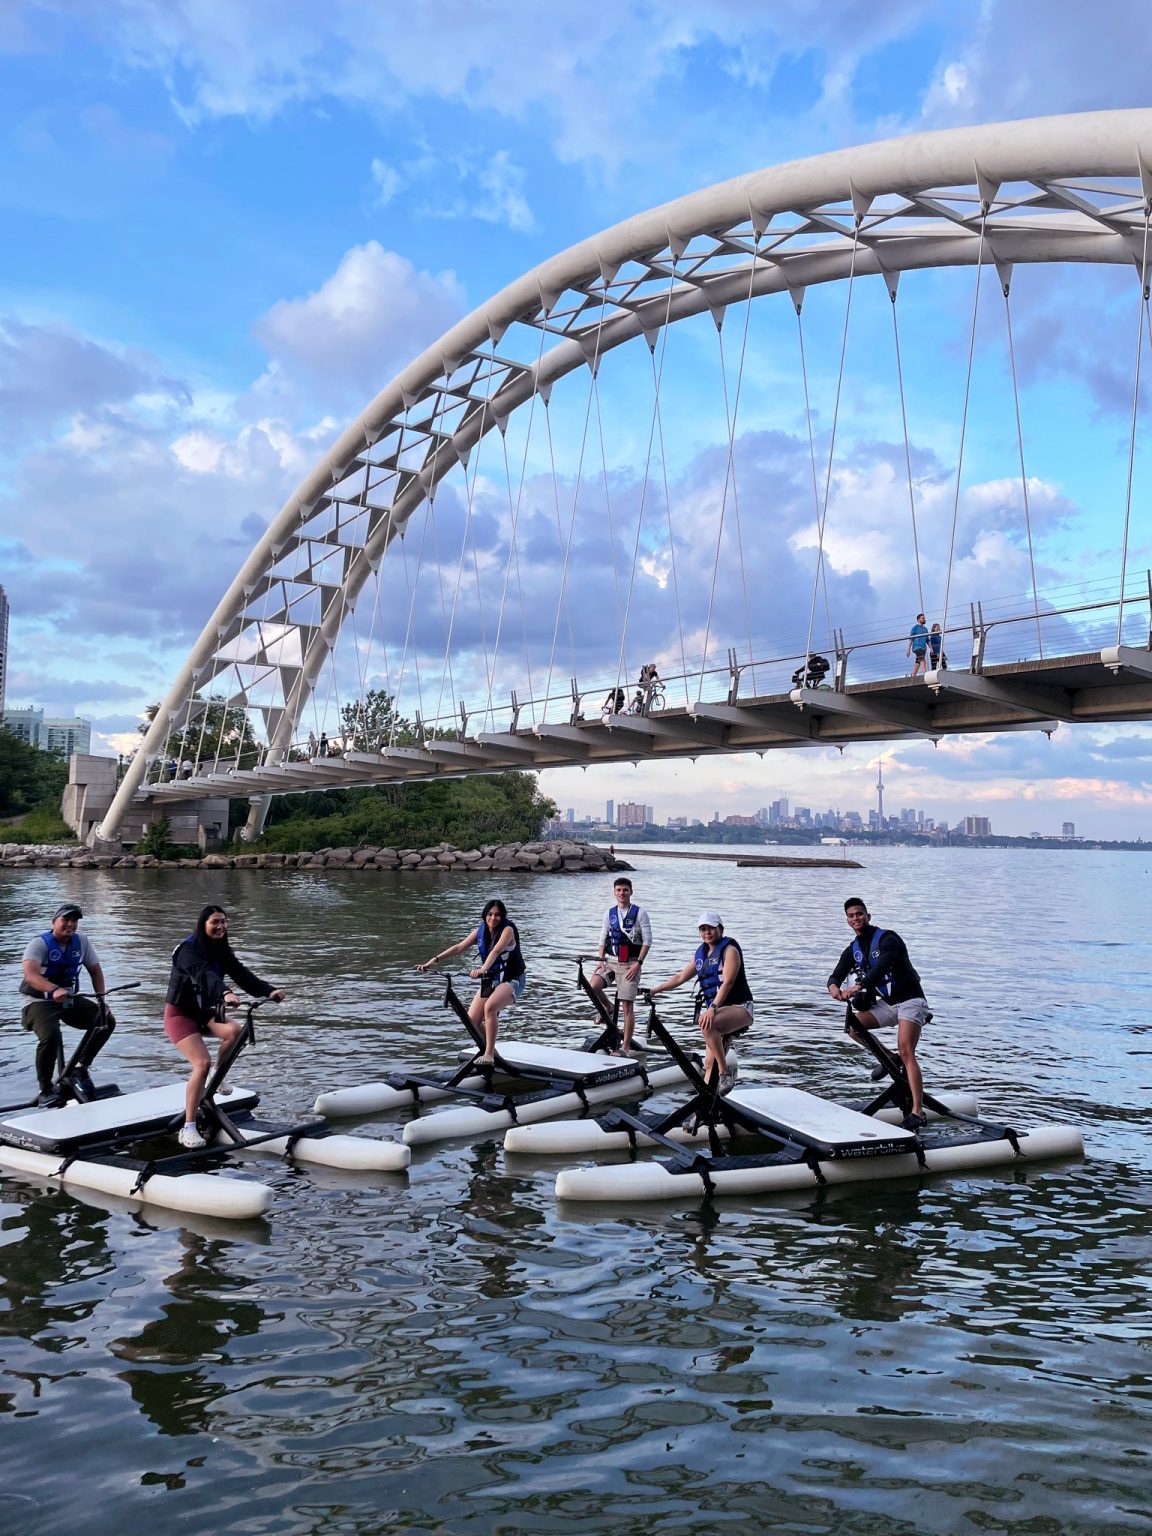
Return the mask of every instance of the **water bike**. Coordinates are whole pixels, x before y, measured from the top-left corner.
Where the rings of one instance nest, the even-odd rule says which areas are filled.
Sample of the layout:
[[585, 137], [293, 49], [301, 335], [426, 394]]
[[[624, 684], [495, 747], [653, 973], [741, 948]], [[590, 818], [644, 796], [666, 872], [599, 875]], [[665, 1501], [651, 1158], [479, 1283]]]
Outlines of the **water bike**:
[[662, 1115], [613, 1109], [595, 1120], [511, 1130], [504, 1139], [505, 1151], [538, 1155], [653, 1147], [671, 1154], [667, 1159], [563, 1170], [556, 1179], [556, 1196], [562, 1200], [628, 1202], [747, 1194], [813, 1188], [823, 1185], [983, 1168], [998, 1164], [1083, 1155], [1083, 1140], [1078, 1127], [1052, 1126], [1021, 1130], [980, 1119], [971, 1096], [953, 1094], [944, 1099], [924, 1093], [928, 1125], [913, 1132], [900, 1124], [913, 1102], [902, 1061], [859, 1024], [856, 1033], [888, 1081], [869, 1103], [845, 1106], [790, 1086], [746, 1083], [721, 1096], [716, 1073], [706, 1080], [657, 1015], [649, 994], [649, 1029], [679, 1066], [692, 1091], [690, 1097]]
[[[271, 1187], [248, 1178], [202, 1172], [236, 1150], [252, 1150], [347, 1170], [402, 1170], [410, 1160], [410, 1149], [397, 1142], [333, 1134], [323, 1118], [296, 1124], [274, 1124], [254, 1116], [260, 1097], [256, 1090], [232, 1087], [225, 1080], [243, 1050], [255, 1040], [254, 1014], [265, 999], [247, 1002], [245, 1024], [234, 1041], [220, 1049], [199, 1108], [197, 1124], [208, 1145], [202, 1149], [156, 1154], [152, 1142], [174, 1137], [184, 1122], [186, 1083], [178, 1082], [123, 1094], [114, 1084], [99, 1088], [66, 1069], [57, 1083], [67, 1098], [62, 1107], [46, 1108], [33, 1103], [0, 1109], [0, 1168], [181, 1211], [236, 1220], [262, 1215], [272, 1196]], [[83, 1039], [75, 1054], [89, 1063], [94, 1053]], [[99, 1018], [85, 1035], [108, 1027]]]
[[651, 1053], [640, 1059], [613, 1055], [621, 1046], [616, 1011], [589, 982], [584, 971], [585, 956], [577, 956], [577, 984], [595, 1009], [599, 1032], [587, 1038], [580, 1049], [541, 1045], [500, 1036], [492, 1063], [483, 1065], [484, 1037], [455, 988], [452, 974], [445, 974], [444, 1006], [454, 1011], [472, 1043], [456, 1068], [426, 1073], [393, 1073], [379, 1082], [322, 1094], [315, 1101], [314, 1110], [329, 1117], [360, 1116], [453, 1101], [458, 1105], [408, 1122], [402, 1135], [409, 1146], [454, 1138], [469, 1138], [557, 1116], [576, 1113], [612, 1099], [638, 1097], [651, 1090], [684, 1081], [681, 1064], [665, 1055]]

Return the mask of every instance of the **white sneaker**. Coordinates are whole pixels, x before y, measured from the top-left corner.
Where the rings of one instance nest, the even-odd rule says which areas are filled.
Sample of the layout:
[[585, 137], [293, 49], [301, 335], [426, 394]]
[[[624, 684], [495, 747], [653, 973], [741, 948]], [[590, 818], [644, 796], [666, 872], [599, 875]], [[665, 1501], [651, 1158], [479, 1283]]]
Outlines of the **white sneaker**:
[[203, 1149], [207, 1144], [205, 1138], [201, 1135], [194, 1123], [186, 1123], [181, 1129], [178, 1136], [179, 1145], [187, 1149]]
[[730, 1093], [735, 1085], [735, 1075], [731, 1072], [726, 1071], [720, 1074], [718, 1082], [718, 1092], [720, 1096], [725, 1096]]

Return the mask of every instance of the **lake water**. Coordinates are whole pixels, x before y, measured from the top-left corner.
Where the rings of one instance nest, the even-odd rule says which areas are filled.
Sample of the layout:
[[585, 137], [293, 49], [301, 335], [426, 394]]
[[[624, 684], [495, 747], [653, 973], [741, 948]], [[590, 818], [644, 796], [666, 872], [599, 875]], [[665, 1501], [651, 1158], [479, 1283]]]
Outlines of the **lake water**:
[[[699, 909], [715, 906], [745, 949], [759, 1011], [741, 1070], [850, 1099], [867, 1090], [863, 1055], [847, 1043], [822, 983], [848, 937], [840, 904], [860, 892], [878, 921], [905, 936], [935, 1012], [920, 1054], [930, 1088], [971, 1088], [992, 1117], [1082, 1126], [1084, 1161], [766, 1199], [579, 1211], [554, 1203], [556, 1164], [505, 1159], [497, 1140], [417, 1151], [407, 1177], [305, 1172], [265, 1159], [254, 1170], [276, 1190], [267, 1221], [238, 1227], [100, 1204], [5, 1176], [0, 1182], [0, 1269], [4, 1284], [0, 1533], [123, 1533], [601, 1533], [1127, 1533], [1152, 1529], [1152, 1153], [1148, 1137], [1152, 1079], [1152, 853], [868, 850], [864, 871], [765, 869], [637, 856], [635, 885], [657, 928], [652, 981], [690, 957]], [[260, 1044], [237, 1072], [276, 1113], [308, 1111], [316, 1090], [358, 1083], [397, 1065], [440, 1065], [461, 1043], [454, 1020], [405, 967], [464, 935], [489, 894], [504, 895], [520, 927], [531, 974], [514, 1033], [557, 1042], [582, 1039], [588, 1022], [563, 956], [594, 945], [611, 883], [597, 877], [468, 877], [236, 872], [38, 872], [0, 872], [0, 959], [7, 989], [0, 1066], [2, 1103], [27, 1096], [32, 1042], [16, 1025], [19, 953], [65, 895], [80, 900], [110, 982], [137, 980], [99, 1074], [132, 1088], [176, 1077], [179, 1060], [159, 1029], [169, 953], [208, 899], [227, 906], [239, 955], [290, 990], [290, 1005], [260, 1015]], [[668, 1000], [667, 1019], [687, 1024], [688, 990]]]

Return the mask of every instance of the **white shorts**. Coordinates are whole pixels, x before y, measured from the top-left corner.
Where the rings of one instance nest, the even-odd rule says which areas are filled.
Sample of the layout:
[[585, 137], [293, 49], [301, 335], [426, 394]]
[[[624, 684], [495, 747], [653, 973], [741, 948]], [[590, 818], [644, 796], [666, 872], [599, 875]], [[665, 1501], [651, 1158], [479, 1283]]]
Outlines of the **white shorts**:
[[874, 1020], [872, 1028], [884, 1028], [896, 1026], [902, 1019], [922, 1027], [929, 1021], [930, 1013], [928, 1005], [923, 998], [909, 999], [894, 1005], [878, 998], [870, 1010]]
[[615, 984], [618, 999], [622, 1002], [630, 1002], [636, 999], [641, 980], [639, 974], [634, 980], [628, 981], [626, 973], [635, 962], [631, 961], [623, 962], [609, 957], [599, 962], [595, 968], [595, 974], [601, 977], [608, 983]]

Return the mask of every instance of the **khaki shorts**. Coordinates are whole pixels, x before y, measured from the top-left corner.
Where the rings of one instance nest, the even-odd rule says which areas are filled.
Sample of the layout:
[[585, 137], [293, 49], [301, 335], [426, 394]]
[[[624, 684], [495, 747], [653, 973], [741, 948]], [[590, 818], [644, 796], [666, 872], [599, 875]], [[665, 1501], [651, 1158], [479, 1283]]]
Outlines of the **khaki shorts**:
[[615, 984], [618, 999], [622, 1002], [631, 1002], [635, 1000], [641, 983], [640, 975], [630, 982], [625, 975], [635, 961], [622, 962], [609, 957], [597, 964], [594, 974], [603, 978], [606, 982]]
[[901, 1020], [906, 1020], [922, 1027], [927, 1023], [930, 1017], [929, 1007], [923, 998], [913, 998], [894, 1005], [890, 1004], [881, 999], [877, 999], [870, 1011], [874, 1019], [873, 1028], [883, 1028], [895, 1026]]

